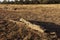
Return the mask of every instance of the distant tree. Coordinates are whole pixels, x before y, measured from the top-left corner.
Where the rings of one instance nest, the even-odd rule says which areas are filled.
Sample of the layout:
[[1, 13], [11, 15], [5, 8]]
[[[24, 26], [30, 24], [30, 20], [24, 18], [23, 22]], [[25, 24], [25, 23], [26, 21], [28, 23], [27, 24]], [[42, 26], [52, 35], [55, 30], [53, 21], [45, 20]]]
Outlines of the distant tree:
[[38, 0], [38, 3], [48, 3], [49, 0]]
[[32, 4], [30, 3], [35, 4], [33, 3], [37, 4], [35, 3], [44, 4], [51, 4], [60, 3], [60, 0], [18, 0], [20, 1], [16, 0], [14, 2], [9, 0], [7, 0], [9, 1], [5, 0], [1, 3], [4, 3], [11, 4], [9, 3], [14, 4], [12, 3], [17, 4], [30, 4], [28, 3]]
[[41, 0], [41, 3], [48, 3], [49, 0]]
[[5, 3], [7, 0], [4, 0]]
[[52, 4], [59, 3], [60, 3], [60, 0], [49, 0], [48, 2], [49, 4], [54, 3]]

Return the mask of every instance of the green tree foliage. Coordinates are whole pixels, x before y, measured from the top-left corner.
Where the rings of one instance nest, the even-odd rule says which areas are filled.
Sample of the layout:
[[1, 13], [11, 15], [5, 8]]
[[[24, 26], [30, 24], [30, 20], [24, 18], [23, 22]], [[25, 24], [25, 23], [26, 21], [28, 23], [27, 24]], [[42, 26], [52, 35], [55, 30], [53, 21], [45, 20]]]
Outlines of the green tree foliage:
[[9, 0], [8, 2], [5, 0], [1, 3], [9, 3], [14, 4], [12, 3], [17, 4], [32, 4], [30, 3], [35, 4], [33, 3], [38, 4], [36, 3], [43, 4], [51, 4], [60, 3], [60, 0], [19, 0], [21, 1], [15, 0], [14, 2], [12, 1], [10, 2]]

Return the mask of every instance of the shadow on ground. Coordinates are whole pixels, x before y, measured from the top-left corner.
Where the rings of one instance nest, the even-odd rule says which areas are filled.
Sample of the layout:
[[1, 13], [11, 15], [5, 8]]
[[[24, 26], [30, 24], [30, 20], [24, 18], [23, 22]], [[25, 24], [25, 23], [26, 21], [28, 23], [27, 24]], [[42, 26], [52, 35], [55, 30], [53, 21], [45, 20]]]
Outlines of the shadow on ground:
[[52, 32], [56, 32], [58, 38], [59, 37], [60, 39], [60, 25], [54, 24], [56, 23], [46, 22], [42, 22], [31, 20], [28, 21], [34, 24], [39, 25], [44, 29], [46, 29], [46, 31], [44, 32], [48, 33]]

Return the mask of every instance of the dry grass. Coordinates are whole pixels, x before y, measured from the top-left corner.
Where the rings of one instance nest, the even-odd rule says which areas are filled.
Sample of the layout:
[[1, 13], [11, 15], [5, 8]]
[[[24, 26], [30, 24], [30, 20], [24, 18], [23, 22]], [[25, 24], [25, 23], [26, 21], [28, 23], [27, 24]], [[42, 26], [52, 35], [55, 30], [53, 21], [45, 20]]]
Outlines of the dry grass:
[[[45, 5], [40, 5], [39, 3], [38, 5], [12, 5], [10, 4], [9, 5], [7, 4], [5, 5], [4, 4], [2, 5], [0, 4], [0, 8], [1, 10], [0, 10], [1, 11], [0, 14], [3, 13], [5, 15], [5, 14], [8, 14], [8, 15], [7, 15], [8, 17], [5, 18], [11, 19], [9, 17], [12, 17], [13, 18], [13, 15], [14, 15], [14, 18], [17, 17], [19, 18], [19, 17], [22, 17], [28, 20], [37, 20], [37, 21], [44, 21], [44, 22], [53, 22], [53, 23], [60, 24], [60, 15], [59, 15], [60, 14], [60, 4], [57, 4], [55, 5], [55, 4], [50, 4], [50, 5], [47, 5], [45, 4]], [[15, 13], [16, 15], [14, 15]], [[9, 15], [11, 15], [9, 16]], [[9, 13], [9, 14], [8, 13]], [[18, 15], [18, 16], [17, 15]]]
[[[18, 22], [16, 21], [15, 23], [14, 21], [10, 21], [10, 20], [3, 20], [3, 19], [0, 20], [0, 40], [44, 40], [42, 38], [44, 38], [45, 39], [44, 37], [46, 36], [43, 37], [43, 35], [39, 32], [32, 29], [27, 26], [25, 26], [25, 24], [21, 22]], [[28, 27], [28, 28], [27, 27]], [[44, 34], [44, 33], [43, 34]], [[46, 39], [47, 39], [47, 38]]]
[[[55, 5], [55, 4], [50, 4], [50, 5], [47, 5], [45, 4], [45, 5], [40, 5], [39, 3], [38, 5], [15, 5], [14, 4], [12, 5], [10, 4], [8, 5], [8, 4], [3, 4], [4, 5], [0, 4], [0, 19], [6, 19], [6, 20], [9, 19], [9, 20], [13, 20], [14, 21], [15, 20], [15, 21], [18, 21], [18, 23], [21, 17], [29, 21], [35, 21], [36, 22], [36, 21], [39, 21], [37, 23], [39, 23], [39, 22], [49, 22], [49, 23], [44, 23], [47, 24], [45, 25], [46, 27], [50, 28], [50, 27], [57, 28], [57, 29], [48, 29], [49, 31], [53, 31], [54, 30], [54, 31], [57, 31], [57, 35], [59, 35], [60, 38], [60, 31], [59, 31], [60, 30], [60, 4], [57, 4]], [[39, 38], [41, 37], [39, 35], [41, 35], [41, 34], [39, 34], [40, 33], [30, 29], [27, 29], [24, 26], [24, 25], [19, 23], [17, 24], [17, 27], [21, 27], [22, 29], [20, 29], [18, 31], [16, 31], [16, 33], [14, 31], [13, 34], [11, 35], [11, 33], [9, 34], [10, 36], [7, 35], [8, 39], [11, 39], [16, 37], [11, 37], [12, 35], [14, 36], [13, 34], [15, 34], [16, 35], [18, 31], [19, 31], [20, 34], [20, 36], [19, 36], [20, 38], [23, 37], [23, 40], [28, 40], [29, 38], [30, 40], [35, 40], [36, 37], [36, 40], [38, 40], [38, 39], [40, 40]], [[11, 27], [12, 24], [10, 25], [9, 21], [5, 21], [8, 22], [7, 24], [9, 25], [9, 27], [7, 26], [8, 27], [8, 33], [10, 28], [9, 27]], [[50, 37], [50, 34], [48, 34], [48, 36], [49, 36], [48, 38], [50, 39], [49, 37]], [[15, 24], [12, 21], [13, 25]], [[3, 27], [4, 23], [2, 24]], [[41, 25], [43, 24], [44, 27], [44, 24], [42, 23]], [[52, 37], [51, 40], [53, 40]], [[31, 37], [32, 39], [30, 39]], [[13, 39], [13, 40], [15, 40], [15, 39]], [[50, 22], [51, 22], [51, 25]], [[58, 40], [58, 39], [55, 39]], [[14, 26], [14, 27], [16, 27]], [[22, 32], [23, 31], [23, 33]], [[27, 31], [29, 31], [27, 32]], [[33, 35], [31, 36], [31, 35]], [[37, 36], [35, 37], [35, 36]], [[2, 20], [3, 21], [3, 20]], [[55, 24], [54, 24], [55, 23]], [[57, 24], [58, 24], [58, 25]], [[22, 25], [22, 26], [21, 26]], [[47, 26], [46, 26], [47, 25]], [[7, 31], [6, 31], [7, 32]], [[25, 32], [26, 32], [26, 33]], [[25, 33], [25, 34], [24, 33]], [[28, 35], [27, 35], [28, 34]], [[46, 35], [47, 36], [47, 35]], [[21, 36], [21, 37], [20, 36]], [[10, 37], [11, 37], [11, 38]], [[57, 37], [56, 37], [57, 38]], [[3, 39], [2, 39], [3, 40]], [[47, 39], [48, 40], [48, 39]]]

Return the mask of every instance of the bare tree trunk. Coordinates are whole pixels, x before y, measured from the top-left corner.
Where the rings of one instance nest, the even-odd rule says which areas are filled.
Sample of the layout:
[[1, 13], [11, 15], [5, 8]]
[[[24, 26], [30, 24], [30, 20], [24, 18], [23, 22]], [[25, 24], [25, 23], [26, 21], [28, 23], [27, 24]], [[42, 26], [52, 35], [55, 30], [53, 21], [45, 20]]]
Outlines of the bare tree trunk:
[[10, 0], [7, 1], [10, 2]]
[[23, 2], [23, 0], [19, 0], [22, 2]]
[[4, 0], [4, 2], [7, 2], [7, 0]]
[[15, 2], [17, 1], [19, 0], [15, 0]]

